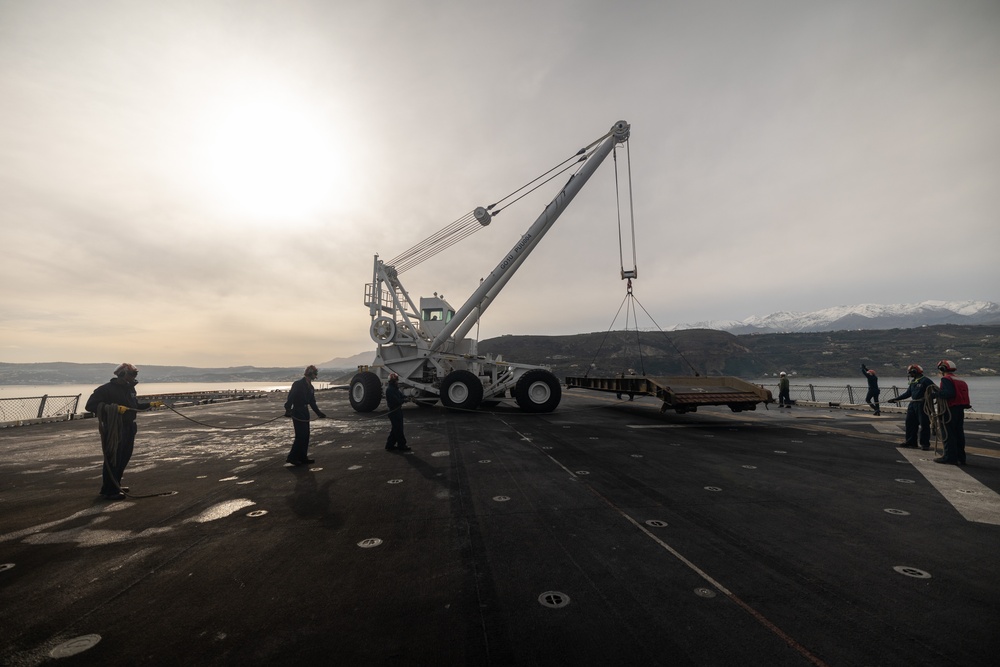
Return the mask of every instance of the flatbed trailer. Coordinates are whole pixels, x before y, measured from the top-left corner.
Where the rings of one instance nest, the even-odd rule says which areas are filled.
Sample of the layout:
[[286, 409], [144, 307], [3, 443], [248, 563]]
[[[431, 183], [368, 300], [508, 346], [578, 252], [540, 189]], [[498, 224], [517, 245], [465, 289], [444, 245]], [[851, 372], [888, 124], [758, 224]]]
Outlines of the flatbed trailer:
[[767, 404], [773, 402], [772, 392], [760, 386], [734, 377], [723, 376], [715, 377], [689, 376], [656, 377], [628, 375], [608, 378], [576, 377], [565, 377], [566, 389], [578, 388], [622, 394], [655, 396], [663, 401], [660, 412], [671, 409], [680, 414], [696, 411], [699, 406], [725, 405], [735, 412], [756, 409], [758, 403]]

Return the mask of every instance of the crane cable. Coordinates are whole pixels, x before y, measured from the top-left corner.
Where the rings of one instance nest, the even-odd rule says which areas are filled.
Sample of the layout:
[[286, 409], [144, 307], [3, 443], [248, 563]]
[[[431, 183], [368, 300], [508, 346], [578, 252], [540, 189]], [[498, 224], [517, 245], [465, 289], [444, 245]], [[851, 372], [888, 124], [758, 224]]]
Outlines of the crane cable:
[[622, 279], [629, 279], [637, 277], [637, 268], [634, 206], [631, 171], [629, 141], [625, 141], [627, 180], [628, 187], [630, 236], [632, 255], [632, 268], [627, 274], [624, 265], [624, 256], [621, 209], [621, 187], [619, 181], [618, 160], [617, 156], [618, 146], [614, 146], [613, 157], [615, 168], [615, 182], [620, 264]]
[[[389, 266], [394, 266], [398, 275], [416, 266], [485, 227], [472, 211], [466, 214], [385, 263]], [[612, 135], [608, 132], [548, 170], [485, 208], [494, 218], [505, 209], [571, 169], [577, 164], [578, 171], [591, 156], [601, 142]]]
[[[639, 306], [656, 328], [663, 336], [681, 359], [691, 370], [695, 378], [701, 375], [692, 363], [687, 359], [674, 342], [658, 324], [633, 293], [631, 279], [628, 279], [626, 296], [623, 300], [596, 353], [591, 363], [583, 376], [588, 377], [590, 370], [595, 367], [595, 363], [622, 309], [628, 301], [632, 310], [635, 323], [640, 367], [642, 367], [643, 362], [641, 348], [641, 343], [638, 326], [638, 318], [634, 311], [635, 303]], [[626, 310], [626, 328], [627, 326], [628, 310]], [[644, 367], [641, 371], [644, 375]]]

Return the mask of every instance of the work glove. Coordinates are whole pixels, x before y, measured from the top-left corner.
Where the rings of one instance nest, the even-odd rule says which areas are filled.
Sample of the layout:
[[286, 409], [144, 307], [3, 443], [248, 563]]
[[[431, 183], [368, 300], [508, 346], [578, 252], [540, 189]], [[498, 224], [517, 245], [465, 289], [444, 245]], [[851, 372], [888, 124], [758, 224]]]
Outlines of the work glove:
[[158, 408], [163, 406], [165, 404], [161, 401], [154, 401], [150, 402], [150, 407], [153, 408]]
[[292, 415], [292, 410], [290, 409], [286, 409], [284, 415], [285, 417], [290, 418], [294, 415]]
[[317, 416], [322, 419], [325, 419], [326, 417], [325, 413], [318, 411], [317, 412]]
[[124, 414], [128, 411], [128, 407], [123, 405], [117, 405], [117, 410], [119, 414]]

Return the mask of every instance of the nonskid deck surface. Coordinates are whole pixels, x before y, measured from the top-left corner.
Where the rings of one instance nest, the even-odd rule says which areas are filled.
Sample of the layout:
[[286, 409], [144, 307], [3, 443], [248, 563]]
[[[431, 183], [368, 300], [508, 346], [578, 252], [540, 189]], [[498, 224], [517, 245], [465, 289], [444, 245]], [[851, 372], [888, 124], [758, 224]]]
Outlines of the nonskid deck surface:
[[317, 400], [330, 419], [313, 423], [312, 468], [284, 465], [292, 429], [287, 419], [244, 430], [281, 414], [282, 397], [182, 409], [196, 424], [168, 411], [141, 415], [137, 446], [124, 480], [134, 495], [176, 491], [173, 495], [110, 502], [98, 499], [100, 454], [95, 422], [87, 420], [0, 430], [0, 664], [33, 665], [78, 650], [65, 664], [157, 664], [646, 665], [989, 665], [1000, 650], [1000, 577], [995, 564], [1000, 531], [1000, 423], [968, 420], [969, 466], [962, 468], [931, 463], [933, 452], [900, 449], [902, 416], [799, 407], [734, 414], [724, 407], [661, 416], [655, 399], [619, 400], [608, 394], [568, 392], [556, 412], [535, 416], [504, 405], [475, 414], [406, 406], [405, 415], [411, 454], [385, 453], [386, 417], [351, 411], [345, 392], [320, 392]]

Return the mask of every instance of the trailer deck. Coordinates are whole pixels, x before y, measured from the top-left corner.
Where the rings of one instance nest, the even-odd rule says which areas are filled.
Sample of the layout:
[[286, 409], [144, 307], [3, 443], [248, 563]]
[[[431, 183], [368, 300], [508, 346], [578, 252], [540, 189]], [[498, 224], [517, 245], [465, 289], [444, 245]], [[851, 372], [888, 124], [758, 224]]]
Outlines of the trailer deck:
[[622, 394], [653, 396], [663, 401], [660, 412], [672, 409], [679, 414], [696, 411], [699, 406], [710, 406], [725, 405], [735, 412], [756, 409], [758, 403], [770, 403], [774, 401], [770, 391], [758, 385], [733, 377], [724, 376], [716, 377], [688, 376], [660, 377], [633, 376], [629, 375], [609, 378], [567, 377], [565, 381], [567, 389], [578, 388]]

